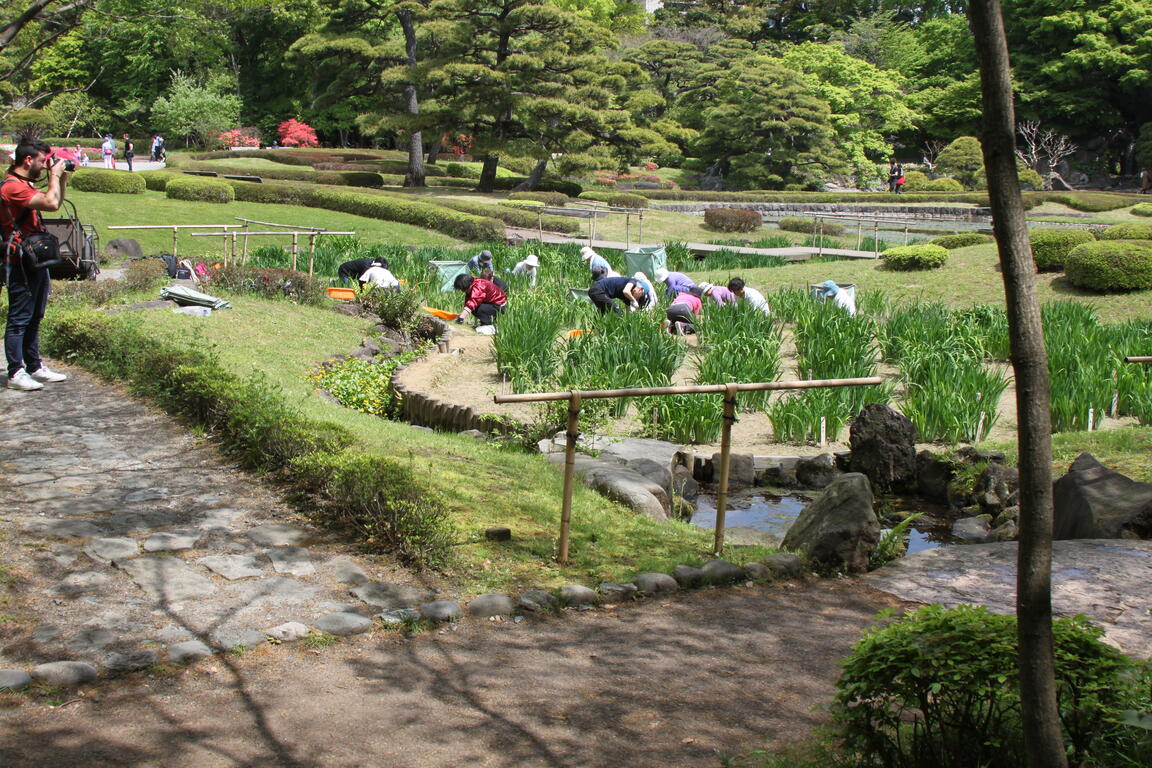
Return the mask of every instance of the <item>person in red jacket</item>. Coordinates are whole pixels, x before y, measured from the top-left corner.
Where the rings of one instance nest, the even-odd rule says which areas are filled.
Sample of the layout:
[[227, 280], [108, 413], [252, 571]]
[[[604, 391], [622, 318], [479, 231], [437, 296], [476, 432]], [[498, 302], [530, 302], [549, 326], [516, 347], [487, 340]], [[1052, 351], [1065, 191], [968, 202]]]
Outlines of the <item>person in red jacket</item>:
[[496, 315], [502, 311], [507, 301], [506, 294], [492, 281], [481, 278], [477, 278], [467, 274], [463, 274], [456, 277], [454, 287], [465, 294], [464, 310], [456, 317], [456, 323], [463, 323], [469, 314], [475, 315], [478, 326], [493, 325]]

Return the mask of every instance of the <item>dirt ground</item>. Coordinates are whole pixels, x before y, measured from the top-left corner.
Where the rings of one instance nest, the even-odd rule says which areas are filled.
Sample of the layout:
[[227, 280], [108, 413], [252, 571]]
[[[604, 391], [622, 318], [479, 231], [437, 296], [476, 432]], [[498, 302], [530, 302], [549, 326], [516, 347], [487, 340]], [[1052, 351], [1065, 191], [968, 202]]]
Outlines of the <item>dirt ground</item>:
[[840, 660], [882, 609], [900, 606], [898, 600], [852, 581], [816, 580], [804, 583], [697, 591], [670, 598], [512, 623], [468, 620], [449, 629], [407, 637], [384, 630], [324, 648], [264, 646], [242, 657], [208, 659], [186, 670], [118, 679], [64, 695], [55, 708], [32, 702], [0, 712], [0, 765], [53, 768], [123, 766], [367, 767], [421, 768], [475, 766], [657, 768], [719, 765], [721, 756], [804, 739], [828, 717], [821, 707], [832, 698]]

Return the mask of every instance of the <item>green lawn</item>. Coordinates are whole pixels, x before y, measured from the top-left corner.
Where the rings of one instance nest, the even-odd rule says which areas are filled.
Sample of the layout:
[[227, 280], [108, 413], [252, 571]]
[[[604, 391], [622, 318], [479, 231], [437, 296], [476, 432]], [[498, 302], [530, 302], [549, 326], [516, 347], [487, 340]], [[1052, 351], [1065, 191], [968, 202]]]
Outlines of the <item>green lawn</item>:
[[[145, 254], [169, 252], [172, 246], [172, 230], [108, 230], [108, 225], [211, 225], [238, 224], [236, 216], [264, 222], [320, 227], [336, 231], [353, 231], [367, 243], [394, 243], [416, 245], [454, 245], [462, 242], [450, 236], [419, 227], [308, 207], [242, 202], [222, 204], [170, 200], [161, 192], [148, 191], [141, 195], [120, 195], [69, 190], [66, 197], [75, 204], [81, 222], [95, 226], [103, 244], [116, 237], [133, 238], [139, 242]], [[182, 233], [179, 240], [180, 256], [219, 252], [222, 247], [221, 240]], [[250, 247], [275, 244], [288, 245], [290, 237], [252, 239]]]

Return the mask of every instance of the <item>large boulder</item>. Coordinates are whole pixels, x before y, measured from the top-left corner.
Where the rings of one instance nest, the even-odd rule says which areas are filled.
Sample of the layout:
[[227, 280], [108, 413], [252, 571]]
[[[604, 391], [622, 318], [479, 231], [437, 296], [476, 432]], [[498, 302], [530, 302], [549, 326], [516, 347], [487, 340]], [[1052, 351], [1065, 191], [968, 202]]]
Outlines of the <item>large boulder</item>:
[[851, 460], [850, 467], [853, 472], [863, 473], [871, 482], [874, 487], [882, 491], [909, 487], [915, 480], [916, 472], [915, 429], [908, 418], [884, 404], [874, 403], [864, 407], [853, 422], [850, 431]]
[[943, 503], [948, 500], [948, 487], [954, 473], [954, 465], [951, 461], [928, 450], [924, 450], [916, 455], [916, 473], [917, 487], [919, 494], [928, 500]]
[[819, 567], [845, 572], [861, 572], [867, 569], [870, 556], [880, 538], [880, 523], [873, 510], [873, 495], [868, 478], [860, 473], [847, 473], [830, 483], [817, 500], [805, 507], [789, 530], [782, 544], [783, 549], [797, 552]]
[[1152, 538], [1152, 484], [1137, 482], [1102, 465], [1091, 454], [1083, 453], [1071, 465], [1068, 473], [1054, 482], [1054, 503], [1053, 538], [1058, 539], [1101, 538]]
[[836, 478], [841, 475], [841, 471], [836, 464], [835, 457], [830, 453], [825, 453], [814, 456], [801, 458], [796, 464], [795, 473], [798, 484], [803, 487], [819, 490], [825, 488]]
[[[729, 488], [733, 489], [749, 487], [755, 484], [755, 476], [754, 457], [750, 455], [729, 453]], [[722, 455], [719, 451], [712, 455], [712, 464], [714, 468], [714, 482], [720, 482], [720, 469], [722, 462]]]
[[[671, 506], [667, 488], [662, 486], [636, 471], [622, 464], [616, 457], [594, 458], [579, 454], [575, 458], [575, 472], [584, 484], [612, 500], [620, 503], [658, 522], [667, 522]], [[564, 453], [553, 453], [546, 457], [549, 462], [562, 466], [566, 458]]]

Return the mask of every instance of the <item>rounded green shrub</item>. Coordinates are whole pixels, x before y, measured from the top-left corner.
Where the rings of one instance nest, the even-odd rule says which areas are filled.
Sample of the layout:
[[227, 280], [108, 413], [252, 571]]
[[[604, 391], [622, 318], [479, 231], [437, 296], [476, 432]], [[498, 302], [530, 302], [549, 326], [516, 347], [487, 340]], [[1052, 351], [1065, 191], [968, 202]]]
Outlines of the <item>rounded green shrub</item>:
[[924, 172], [917, 170], [910, 170], [905, 173], [905, 179], [904, 192], [923, 191], [929, 182], [928, 176]]
[[517, 200], [536, 201], [549, 206], [560, 207], [565, 206], [569, 199], [566, 195], [558, 192], [534, 191], [523, 191], [521, 192], [511, 192], [508, 196], [508, 200]]
[[973, 232], [967, 232], [941, 236], [928, 241], [930, 244], [937, 245], [949, 250], [993, 242], [993, 238], [984, 234]]
[[838, 236], [844, 233], [843, 225], [825, 220], [820, 227], [814, 219], [794, 217], [786, 217], [778, 220], [778, 226], [782, 230], [813, 234], [819, 231], [828, 236]]
[[1091, 231], [1079, 229], [1036, 229], [1029, 232], [1033, 257], [1038, 271], [1059, 271], [1063, 269], [1067, 255], [1074, 248], [1082, 244], [1092, 242], [1096, 239]]
[[147, 188], [146, 180], [137, 174], [125, 172], [101, 169], [79, 169], [69, 183], [72, 188], [80, 191], [119, 194], [142, 194]]
[[450, 162], [445, 164], [444, 169], [449, 177], [469, 179], [479, 179], [481, 174], [480, 169], [470, 167], [458, 162]]
[[1139, 216], [1152, 217], [1152, 203], [1139, 203], [1131, 208], [1131, 214]]
[[608, 204], [613, 207], [637, 209], [644, 209], [648, 207], [649, 203], [647, 198], [639, 195], [623, 194], [616, 194], [608, 197]]
[[705, 224], [709, 229], [726, 232], [750, 232], [762, 226], [762, 217], [760, 213], [752, 209], [720, 207], [707, 209], [704, 214]]
[[167, 185], [170, 180], [174, 178], [182, 178], [180, 173], [168, 170], [148, 170], [133, 174], [143, 179], [148, 189], [154, 191], [165, 191]]
[[1036, 171], [1029, 168], [1024, 168], [1018, 171], [1018, 180], [1022, 189], [1031, 190], [1042, 190], [1044, 187], [1044, 181], [1042, 176]]
[[922, 187], [922, 191], [931, 192], [959, 192], [964, 191], [964, 187], [960, 182], [953, 178], [947, 177], [943, 177], [930, 180]]
[[1069, 282], [1076, 286], [1099, 292], [1115, 292], [1147, 289], [1152, 288], [1152, 241], [1141, 240], [1088, 242], [1073, 249], [1065, 258], [1065, 272]]
[[881, 257], [888, 269], [904, 271], [932, 269], [941, 267], [947, 262], [948, 250], [940, 245], [926, 244], [918, 244], [888, 249], [882, 252]]
[[166, 186], [165, 191], [167, 198], [189, 201], [220, 203], [229, 203], [235, 199], [235, 193], [232, 186], [224, 182], [200, 178], [173, 178]]
[[1152, 222], [1129, 222], [1110, 226], [1099, 235], [1099, 240], [1152, 240]]

